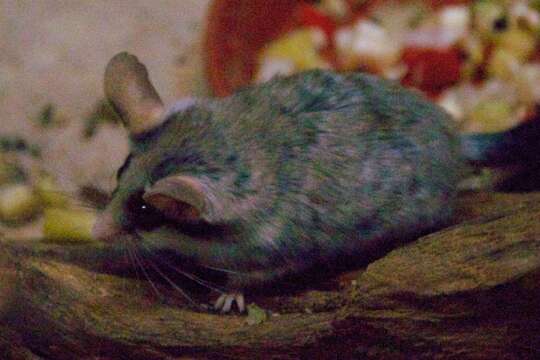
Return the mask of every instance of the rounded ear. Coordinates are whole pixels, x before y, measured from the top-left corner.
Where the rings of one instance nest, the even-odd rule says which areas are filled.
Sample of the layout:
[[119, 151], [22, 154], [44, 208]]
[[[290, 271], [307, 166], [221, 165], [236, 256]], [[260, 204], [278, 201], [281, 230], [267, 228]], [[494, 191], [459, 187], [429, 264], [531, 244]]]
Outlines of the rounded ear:
[[157, 181], [154, 185], [143, 194], [143, 200], [157, 209], [170, 219], [181, 221], [191, 221], [200, 219], [205, 213], [207, 205], [207, 195], [204, 190], [204, 187], [198, 179], [192, 177], [179, 175], [173, 175]]
[[127, 128], [132, 135], [137, 135], [149, 131], [163, 122], [164, 106], [157, 92], [149, 79], [146, 67], [138, 61], [138, 58], [126, 52], [122, 52], [114, 56], [109, 62], [105, 70], [104, 83], [104, 89], [106, 97], [118, 113]]

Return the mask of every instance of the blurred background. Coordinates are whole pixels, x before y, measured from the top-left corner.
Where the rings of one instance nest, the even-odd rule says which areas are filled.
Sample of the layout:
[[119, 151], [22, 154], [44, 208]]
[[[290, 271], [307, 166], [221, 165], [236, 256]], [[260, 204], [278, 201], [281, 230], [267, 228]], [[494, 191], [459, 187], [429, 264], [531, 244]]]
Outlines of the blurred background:
[[[108, 131], [99, 131], [91, 143], [86, 143], [78, 136], [85, 119], [91, 115], [102, 98], [102, 78], [106, 63], [117, 52], [126, 50], [135, 54], [146, 64], [156, 87], [166, 103], [184, 95], [205, 93], [201, 72], [200, 49], [204, 15], [208, 4], [208, 0], [130, 0], [123, 1], [45, 0], [35, 1], [1, 0], [0, 5], [0, 134], [21, 136], [28, 141], [43, 147], [44, 162], [48, 170], [58, 175], [63, 186], [71, 187], [73, 183], [95, 179], [110, 189], [111, 183], [104, 178], [123, 161], [127, 149], [122, 129], [112, 128]], [[47, 108], [53, 111], [51, 115], [61, 120], [62, 126], [45, 128], [36, 123]], [[106, 153], [106, 162], [91, 156]], [[96, 146], [105, 147], [108, 151], [95, 151]], [[112, 136], [121, 140], [110, 141]]]
[[[114, 117], [103, 103], [103, 72], [108, 61], [116, 52], [127, 51], [136, 54], [148, 68], [151, 78], [165, 103], [186, 95], [199, 95], [206, 94], [202, 73], [201, 43], [208, 0], [117, 0], [113, 1], [55, 0], [23, 1], [15, 0], [0, 0], [0, 234], [12, 237], [42, 237], [43, 231], [61, 225], [66, 230], [72, 220], [71, 234], [64, 233], [59, 236], [86, 239], [94, 217], [92, 213], [83, 211], [88, 204], [80, 200], [81, 191], [87, 188], [99, 189], [105, 195], [115, 187], [115, 171], [123, 162], [128, 152], [127, 137], [122, 128], [104, 118]], [[67, 216], [59, 209], [66, 209]], [[75, 209], [82, 209], [79, 215]]]

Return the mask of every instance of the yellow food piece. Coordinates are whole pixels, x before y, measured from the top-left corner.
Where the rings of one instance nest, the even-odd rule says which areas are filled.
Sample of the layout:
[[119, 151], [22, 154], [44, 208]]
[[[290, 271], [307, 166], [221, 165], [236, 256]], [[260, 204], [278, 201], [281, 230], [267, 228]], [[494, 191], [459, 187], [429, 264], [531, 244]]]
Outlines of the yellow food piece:
[[56, 183], [52, 177], [46, 175], [39, 178], [34, 187], [37, 195], [39, 196], [44, 206], [49, 207], [66, 207], [69, 203], [69, 197], [61, 191]]
[[515, 124], [512, 107], [509, 104], [499, 100], [494, 101], [485, 101], [478, 104], [472, 111], [469, 116], [468, 122], [470, 122], [469, 127], [477, 132], [488, 133], [492, 133], [504, 131], [514, 126]]
[[498, 49], [503, 49], [511, 54], [522, 62], [524, 62], [534, 53], [536, 46], [536, 40], [533, 34], [528, 31], [515, 27], [507, 31], [506, 31], [497, 36], [495, 42]]
[[293, 61], [297, 70], [305, 70], [317, 68], [328, 68], [328, 65], [318, 53], [318, 49], [320, 45], [316, 39], [317, 35], [313, 29], [309, 28], [303, 28], [292, 32], [281, 38], [269, 43], [262, 53], [262, 59], [285, 59]]
[[522, 66], [519, 72], [516, 77], [515, 82], [518, 92], [518, 96], [521, 102], [526, 105], [530, 105], [540, 103], [540, 87], [538, 86], [540, 83], [540, 64], [536, 63], [530, 63]]
[[0, 188], [0, 219], [7, 222], [14, 223], [23, 222], [30, 219], [39, 213], [41, 209], [41, 205], [39, 197], [37, 197], [31, 187], [23, 184], [12, 184], [10, 185], [6, 185]]
[[486, 0], [484, 1], [475, 1], [473, 4], [474, 23], [474, 27], [484, 36], [489, 38], [494, 35], [493, 28], [494, 23], [499, 19], [504, 17], [506, 12], [502, 3], [495, 1]]
[[484, 46], [482, 42], [478, 37], [472, 35], [464, 39], [464, 47], [470, 57], [467, 59], [475, 64], [480, 64], [484, 59]]
[[68, 242], [85, 242], [94, 241], [91, 235], [92, 228], [96, 219], [96, 213], [92, 211], [79, 209], [46, 208], [44, 212], [44, 220], [43, 231], [46, 241], [63, 243]]
[[466, 78], [473, 77], [478, 68], [484, 60], [484, 46], [481, 40], [477, 36], [471, 35], [464, 39], [462, 45], [464, 50], [468, 56], [462, 68], [462, 76]]
[[520, 61], [513, 53], [505, 49], [501, 48], [497, 48], [493, 53], [489, 60], [487, 69], [490, 77], [495, 77], [503, 79], [509, 79], [513, 77], [519, 70]]

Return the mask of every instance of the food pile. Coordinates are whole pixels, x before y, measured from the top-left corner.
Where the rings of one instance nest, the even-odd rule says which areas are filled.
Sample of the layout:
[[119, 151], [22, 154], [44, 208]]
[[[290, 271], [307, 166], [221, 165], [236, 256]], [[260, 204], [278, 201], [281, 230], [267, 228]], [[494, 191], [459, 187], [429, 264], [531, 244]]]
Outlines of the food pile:
[[[89, 201], [79, 194], [68, 193], [60, 187], [56, 178], [53, 174], [45, 170], [41, 146], [15, 135], [0, 134], [0, 233], [5, 237], [17, 238], [21, 234], [31, 234], [31, 237], [39, 237], [47, 241], [58, 242], [77, 242], [92, 241], [91, 230], [96, 217], [96, 202]], [[80, 135], [81, 141], [86, 141], [94, 135], [101, 124], [108, 122], [116, 123], [116, 116], [105, 102], [100, 102], [85, 121], [83, 130]], [[40, 128], [44, 132], [53, 129], [64, 129], [67, 124], [65, 120], [56, 115], [52, 105], [46, 105], [34, 121], [34, 125]], [[97, 190], [85, 189], [86, 193]], [[96, 197], [93, 193], [85, 197]]]
[[536, 113], [536, 104], [540, 102], [540, 61], [537, 50], [540, 37], [540, 0], [532, 0], [418, 1], [321, 0], [308, 3], [300, 3], [294, 15], [294, 25], [291, 30], [265, 46], [259, 55], [259, 65], [255, 78], [256, 82], [263, 82], [278, 74], [286, 75], [314, 68], [329, 68], [341, 71], [367, 71], [421, 90], [446, 109], [458, 121], [462, 133], [490, 133], [504, 131], [532, 118]]

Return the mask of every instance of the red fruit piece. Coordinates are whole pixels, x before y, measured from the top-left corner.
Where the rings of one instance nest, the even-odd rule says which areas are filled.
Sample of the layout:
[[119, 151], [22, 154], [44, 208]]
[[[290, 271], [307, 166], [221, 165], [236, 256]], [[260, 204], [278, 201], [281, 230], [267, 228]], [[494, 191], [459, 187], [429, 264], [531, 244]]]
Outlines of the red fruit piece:
[[316, 27], [321, 29], [327, 36], [329, 40], [332, 39], [337, 26], [334, 20], [330, 17], [315, 7], [311, 5], [307, 4], [302, 4], [298, 6], [297, 13], [297, 17], [299, 25], [311, 27]]
[[406, 76], [402, 80], [403, 84], [409, 86], [413, 86], [429, 93], [437, 93], [458, 82], [461, 75], [461, 67], [463, 60], [460, 50], [456, 47], [439, 48], [429, 47], [412, 46], [404, 49], [402, 56], [402, 61], [407, 65], [408, 69]]

